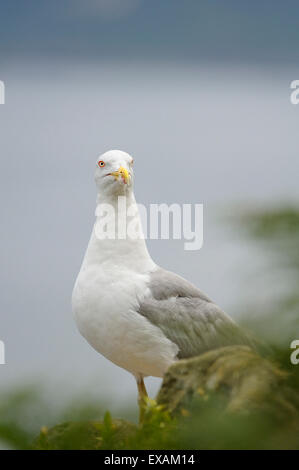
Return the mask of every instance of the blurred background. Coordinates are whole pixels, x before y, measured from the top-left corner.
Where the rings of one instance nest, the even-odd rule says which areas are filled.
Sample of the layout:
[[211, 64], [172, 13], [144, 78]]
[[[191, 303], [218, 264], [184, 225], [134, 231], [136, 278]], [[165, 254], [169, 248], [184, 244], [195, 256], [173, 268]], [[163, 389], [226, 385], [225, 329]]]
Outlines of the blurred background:
[[[50, 415], [40, 417], [28, 405], [25, 412], [31, 416], [32, 430], [50, 422], [71, 401], [95, 402], [117, 414], [137, 416], [135, 382], [131, 376], [96, 353], [79, 334], [73, 321], [70, 304], [72, 288], [81, 264], [94, 221], [95, 191], [93, 176], [96, 156], [114, 147], [129, 152], [135, 158], [135, 193], [139, 203], [204, 203], [204, 247], [198, 252], [184, 251], [183, 241], [148, 240], [149, 251], [158, 264], [185, 277], [197, 285], [238, 321], [264, 333], [271, 342], [288, 352], [291, 339], [298, 337], [298, 214], [299, 184], [298, 133], [299, 107], [290, 103], [290, 82], [298, 78], [299, 5], [295, 0], [239, 2], [235, 0], [191, 1], [166, 0], [162, 2], [141, 0], [28, 0], [24, 2], [11, 0], [1, 4], [0, 77], [6, 88], [5, 105], [0, 105], [0, 125], [2, 244], [0, 338], [6, 345], [6, 365], [0, 366], [0, 394], [10, 403], [24, 403], [37, 387]], [[161, 380], [150, 378], [146, 382], [152, 397], [157, 391]]]

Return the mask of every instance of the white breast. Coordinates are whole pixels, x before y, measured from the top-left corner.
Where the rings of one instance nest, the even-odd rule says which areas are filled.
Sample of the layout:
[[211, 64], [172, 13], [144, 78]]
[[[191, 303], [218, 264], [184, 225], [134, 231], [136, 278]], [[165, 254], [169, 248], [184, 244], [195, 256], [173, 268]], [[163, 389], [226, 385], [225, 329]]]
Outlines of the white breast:
[[150, 294], [148, 287], [149, 273], [157, 268], [149, 256], [142, 240], [97, 240], [94, 229], [83, 264], [74, 288], [72, 300], [73, 310], [80, 332], [97, 351], [119, 366], [131, 372], [135, 375], [139, 374], [156, 376], [161, 377], [174, 360], [177, 353], [177, 346], [166, 338], [160, 329], [152, 324], [145, 318], [138, 313], [139, 302], [146, 296]]

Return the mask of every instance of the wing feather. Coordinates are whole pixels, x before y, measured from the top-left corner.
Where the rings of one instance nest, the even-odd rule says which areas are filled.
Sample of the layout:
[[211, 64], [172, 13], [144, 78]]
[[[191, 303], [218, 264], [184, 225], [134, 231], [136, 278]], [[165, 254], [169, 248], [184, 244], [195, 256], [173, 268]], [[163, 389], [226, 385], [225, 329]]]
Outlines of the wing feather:
[[244, 344], [252, 346], [252, 342], [245, 332], [226, 314], [201, 291], [192, 284], [175, 274], [160, 268], [152, 273], [149, 287], [151, 294], [142, 301], [139, 307], [139, 313], [162, 330], [166, 337], [179, 347], [178, 358], [185, 358], [194, 356], [208, 350], [230, 345]]

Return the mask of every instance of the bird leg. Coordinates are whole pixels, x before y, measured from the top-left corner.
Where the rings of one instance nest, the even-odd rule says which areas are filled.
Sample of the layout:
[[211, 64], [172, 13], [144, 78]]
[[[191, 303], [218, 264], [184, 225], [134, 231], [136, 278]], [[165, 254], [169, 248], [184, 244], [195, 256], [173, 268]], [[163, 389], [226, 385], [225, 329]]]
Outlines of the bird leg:
[[144, 381], [142, 376], [138, 376], [136, 380], [137, 381], [138, 393], [139, 414], [139, 424], [141, 425], [143, 424], [146, 406], [146, 399], [148, 396]]

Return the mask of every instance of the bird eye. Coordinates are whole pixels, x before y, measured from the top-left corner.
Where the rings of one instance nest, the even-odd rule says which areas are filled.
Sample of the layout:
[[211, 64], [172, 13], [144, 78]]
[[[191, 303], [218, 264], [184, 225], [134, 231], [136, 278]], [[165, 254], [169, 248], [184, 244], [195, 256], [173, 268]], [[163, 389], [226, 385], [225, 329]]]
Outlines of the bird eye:
[[104, 167], [105, 166], [105, 162], [101, 160], [101, 161], [98, 162], [98, 166], [100, 167]]
[[133, 165], [134, 161], [134, 159], [131, 160], [131, 165]]

